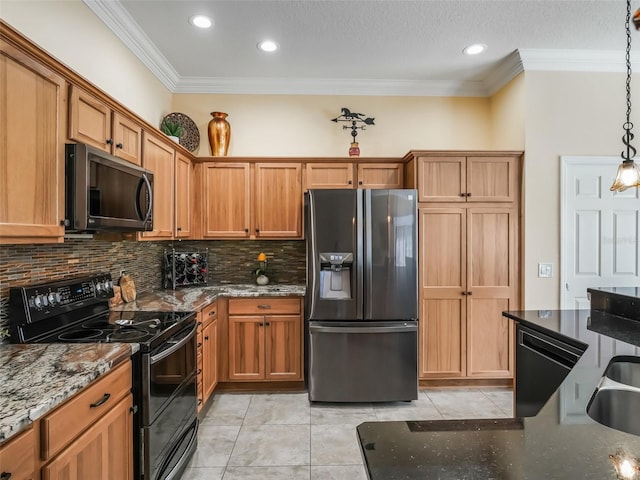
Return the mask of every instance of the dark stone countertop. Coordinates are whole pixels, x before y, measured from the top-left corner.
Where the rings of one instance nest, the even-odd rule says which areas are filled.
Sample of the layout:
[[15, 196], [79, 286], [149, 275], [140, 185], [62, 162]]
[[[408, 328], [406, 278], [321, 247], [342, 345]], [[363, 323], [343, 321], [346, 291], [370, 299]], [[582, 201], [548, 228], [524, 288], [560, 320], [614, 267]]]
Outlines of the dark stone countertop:
[[516, 419], [404, 422], [368, 422], [356, 427], [369, 476], [371, 480], [455, 479], [513, 479], [604, 480], [617, 478], [608, 455], [620, 448], [634, 457], [640, 457], [640, 437], [615, 430], [597, 423], [586, 414], [586, 407], [610, 359], [617, 355], [640, 355], [640, 323], [591, 310], [509, 311], [507, 316], [531, 327], [563, 339], [569, 338], [588, 347], [579, 361], [536, 416]]

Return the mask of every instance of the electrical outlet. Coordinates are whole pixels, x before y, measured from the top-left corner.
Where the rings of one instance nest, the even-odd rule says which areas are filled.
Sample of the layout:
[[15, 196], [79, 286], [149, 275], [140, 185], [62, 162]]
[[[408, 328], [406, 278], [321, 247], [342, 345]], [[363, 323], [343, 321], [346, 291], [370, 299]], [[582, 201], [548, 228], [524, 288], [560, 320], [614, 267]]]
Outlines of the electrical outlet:
[[552, 276], [552, 264], [550, 263], [539, 263], [538, 266], [538, 277], [541, 278], [551, 278]]

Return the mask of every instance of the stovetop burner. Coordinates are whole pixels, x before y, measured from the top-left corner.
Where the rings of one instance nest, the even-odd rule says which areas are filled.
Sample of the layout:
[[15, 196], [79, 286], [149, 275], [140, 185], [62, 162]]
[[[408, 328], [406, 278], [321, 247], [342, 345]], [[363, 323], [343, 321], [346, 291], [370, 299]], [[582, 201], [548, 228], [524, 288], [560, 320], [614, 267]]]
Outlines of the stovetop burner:
[[102, 330], [94, 329], [86, 329], [82, 330], [73, 330], [59, 334], [57, 338], [63, 342], [67, 342], [88, 341], [93, 342], [99, 339], [103, 334]]

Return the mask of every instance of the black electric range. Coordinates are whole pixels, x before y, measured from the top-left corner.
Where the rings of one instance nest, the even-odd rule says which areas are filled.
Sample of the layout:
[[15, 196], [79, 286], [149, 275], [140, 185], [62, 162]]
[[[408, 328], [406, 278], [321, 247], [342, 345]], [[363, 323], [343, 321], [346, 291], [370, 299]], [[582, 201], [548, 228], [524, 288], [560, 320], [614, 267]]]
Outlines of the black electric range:
[[137, 343], [140, 349], [132, 358], [132, 393], [136, 407], [133, 415], [134, 477], [138, 480], [161, 480], [177, 478], [184, 469], [196, 448], [198, 424], [197, 418], [196, 371], [196, 312], [110, 312], [108, 302], [113, 295], [113, 283], [109, 273], [102, 274], [10, 289], [10, 340], [14, 343]]

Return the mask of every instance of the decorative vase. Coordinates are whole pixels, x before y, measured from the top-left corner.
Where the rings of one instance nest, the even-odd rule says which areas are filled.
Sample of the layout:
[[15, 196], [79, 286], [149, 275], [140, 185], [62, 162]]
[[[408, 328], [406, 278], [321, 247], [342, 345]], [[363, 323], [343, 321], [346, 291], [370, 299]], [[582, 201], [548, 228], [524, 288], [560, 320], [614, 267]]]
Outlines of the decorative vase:
[[352, 142], [350, 147], [349, 150], [349, 157], [359, 157], [360, 153], [359, 145], [358, 142]]
[[209, 121], [208, 128], [208, 134], [211, 151], [213, 156], [227, 156], [230, 141], [231, 131], [230, 125], [226, 119], [228, 115], [227, 113], [219, 112], [210, 112], [213, 118]]
[[266, 285], [269, 283], [269, 278], [265, 275], [259, 275], [256, 279], [256, 283], [261, 286]]

